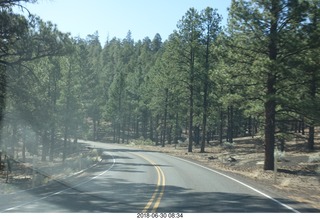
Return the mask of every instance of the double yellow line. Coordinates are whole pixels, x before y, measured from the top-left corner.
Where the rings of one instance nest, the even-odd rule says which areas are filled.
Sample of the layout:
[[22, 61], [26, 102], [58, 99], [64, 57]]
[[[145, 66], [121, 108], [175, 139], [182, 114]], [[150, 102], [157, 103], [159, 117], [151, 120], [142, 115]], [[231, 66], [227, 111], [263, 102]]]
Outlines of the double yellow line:
[[149, 159], [144, 156], [140, 155], [141, 154], [137, 154], [135, 155], [139, 156], [153, 165], [157, 172], [158, 180], [157, 179], [157, 184], [152, 196], [149, 200], [147, 204], [144, 208], [142, 212], [145, 213], [149, 211], [154, 212], [152, 213], [156, 212], [160, 204], [162, 198], [164, 194], [165, 186], [165, 176], [162, 170], [156, 163]]

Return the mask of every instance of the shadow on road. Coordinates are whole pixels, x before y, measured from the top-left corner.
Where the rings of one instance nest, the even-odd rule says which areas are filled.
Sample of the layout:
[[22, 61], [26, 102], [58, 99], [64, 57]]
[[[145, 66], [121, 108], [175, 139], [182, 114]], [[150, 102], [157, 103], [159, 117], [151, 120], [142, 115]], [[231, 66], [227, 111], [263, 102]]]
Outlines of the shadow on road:
[[[97, 212], [106, 213], [136, 213], [141, 212], [154, 193], [156, 186], [156, 180], [152, 183], [137, 183], [137, 179], [133, 180], [129, 177], [146, 177], [145, 172], [150, 171], [154, 164], [137, 162], [130, 157], [125, 155], [128, 152], [147, 152], [143, 150], [110, 149], [103, 149], [102, 161], [95, 167], [77, 177], [72, 177], [68, 179], [50, 183], [50, 185], [26, 191], [4, 196], [0, 196], [0, 212], [13, 206], [19, 206], [7, 212], [58, 213], [62, 212], [81, 213], [93, 213]], [[242, 213], [293, 212], [273, 201], [264, 197], [237, 193], [239, 194], [220, 192], [196, 192], [182, 187], [166, 185], [161, 203], [157, 211], [162, 212], [201, 213]], [[282, 199], [277, 200], [288, 205], [301, 212], [320, 212], [318, 209], [306, 208], [301, 207], [301, 203], [297, 203], [287, 199]], [[110, 155], [117, 152], [126, 152], [122, 156]], [[101, 175], [109, 168], [113, 174]], [[115, 160], [129, 160], [133, 162], [118, 162], [114, 163]], [[171, 168], [171, 166], [165, 165], [158, 166]], [[125, 179], [120, 177], [124, 175], [128, 177]], [[93, 180], [87, 180], [99, 175]], [[29, 200], [38, 200], [33, 202]], [[162, 187], [158, 187], [159, 191]]]
[[[32, 197], [42, 197], [51, 196], [49, 197], [12, 210], [9, 212], [27, 212], [38, 213], [42, 212], [53, 213], [71, 212], [72, 213], [137, 213], [142, 211], [146, 204], [150, 199], [156, 188], [156, 184], [134, 183], [130, 180], [125, 180], [108, 175], [104, 177], [99, 177], [83, 185], [67, 189], [67, 186], [72, 187], [72, 182], [66, 183], [58, 188], [57, 185], [50, 190], [48, 188], [28, 191], [28, 195], [32, 195]], [[269, 199], [258, 196], [217, 192], [203, 193], [205, 192], [194, 192], [191, 190], [180, 187], [167, 185], [160, 205], [157, 212], [205, 213], [254, 213], [280, 212], [288, 213], [292, 212]], [[320, 212], [319, 210], [308, 208], [300, 208], [296, 203], [286, 199], [283, 199], [278, 201], [288, 204], [300, 212]], [[99, 173], [105, 169], [109, 161], [104, 161], [89, 173], [94, 175]], [[132, 171], [127, 168], [116, 168], [111, 171], [124, 172], [121, 174], [128, 174], [127, 171]], [[56, 190], [63, 191], [56, 195], [49, 195]], [[22, 198], [23, 194], [17, 194], [13, 198], [17, 199]], [[133, 163], [126, 163], [126, 165], [140, 165]], [[138, 171], [136, 167], [132, 172]], [[0, 212], [4, 209], [1, 207]]]

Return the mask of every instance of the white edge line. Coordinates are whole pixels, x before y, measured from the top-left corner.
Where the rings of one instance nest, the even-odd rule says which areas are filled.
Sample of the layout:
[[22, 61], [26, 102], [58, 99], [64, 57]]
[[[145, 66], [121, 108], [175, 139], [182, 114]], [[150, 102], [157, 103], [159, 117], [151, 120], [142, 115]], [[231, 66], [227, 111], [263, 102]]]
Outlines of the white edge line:
[[87, 183], [108, 172], [112, 169], [116, 162], [116, 161], [112, 154], [111, 154], [107, 152], [110, 156], [111, 155], [113, 162], [111, 166], [106, 170], [99, 174], [95, 176], [90, 179], [75, 185], [66, 189], [56, 192], [53, 193], [47, 196], [37, 199], [21, 204], [16, 206], [5, 209], [1, 211], [0, 212], [1, 213], [8, 211], [13, 210], [17, 208], [22, 207], [29, 204], [43, 200], [52, 196], [57, 195], [68, 190], [73, 189], [79, 186], [80, 185]]
[[296, 213], [302, 213], [297, 210], [285, 204], [258, 190], [238, 180], [227, 175], [212, 169], [196, 163], [182, 158], [177, 157], [170, 155], [168, 156], [170, 156], [183, 161], [196, 165], [203, 168], [220, 175], [225, 177], [242, 185], [252, 190], [269, 199], [290, 210]]

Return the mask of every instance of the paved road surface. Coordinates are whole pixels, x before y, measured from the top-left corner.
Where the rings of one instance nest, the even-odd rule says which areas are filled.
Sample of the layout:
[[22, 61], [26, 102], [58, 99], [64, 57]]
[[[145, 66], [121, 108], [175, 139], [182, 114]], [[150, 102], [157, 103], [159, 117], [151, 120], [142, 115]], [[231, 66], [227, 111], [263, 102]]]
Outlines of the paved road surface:
[[72, 177], [60, 182], [55, 182], [45, 186], [30, 190], [0, 196], [0, 212], [38, 212], [61, 213], [92, 213], [96, 212], [115, 213], [163, 212], [200, 213], [241, 212], [257, 212], [261, 213], [270, 212], [315, 212], [317, 211], [287, 199], [277, 197], [272, 194], [267, 194], [255, 188], [260, 186], [241, 182], [231, 177], [191, 162], [160, 153], [128, 148], [124, 146], [92, 142], [85, 142], [104, 149], [103, 159], [99, 164], [80, 175]]

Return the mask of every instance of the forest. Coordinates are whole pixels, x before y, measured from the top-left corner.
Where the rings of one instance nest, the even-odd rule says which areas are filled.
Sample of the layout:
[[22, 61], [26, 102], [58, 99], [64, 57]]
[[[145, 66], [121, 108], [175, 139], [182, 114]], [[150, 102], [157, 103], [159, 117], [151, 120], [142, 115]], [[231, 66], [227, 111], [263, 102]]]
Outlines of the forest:
[[28, 10], [21, 5], [25, 2], [33, 3], [37, 0], [0, 0], [0, 124], [1, 128], [0, 145], [0, 157], [9, 156], [24, 161], [27, 154], [40, 156], [43, 161], [50, 160], [60, 157], [64, 161], [73, 150], [72, 143], [80, 139], [127, 144], [135, 139], [160, 147], [187, 141], [189, 153], [197, 145], [203, 153], [212, 140], [232, 143], [235, 137], [261, 135], [264, 140], [265, 157], [264, 170], [272, 170], [274, 166], [274, 149], [285, 150], [285, 142], [292, 137], [292, 133], [299, 132], [306, 136], [307, 142], [304, 146], [311, 151], [315, 150], [315, 128], [320, 125], [320, 21], [320, 0], [232, 0], [229, 10], [227, 26], [221, 27], [222, 18], [216, 8], [208, 7], [200, 11], [190, 7], [177, 23], [176, 29], [164, 42], [160, 34], [140, 40], [133, 40], [130, 29], [124, 39], [113, 38], [101, 43], [98, 31], [89, 35], [84, 39], [72, 37], [69, 33], [62, 33], [53, 22], [46, 22], [31, 12], [26, 16], [14, 12], [13, 8]]

